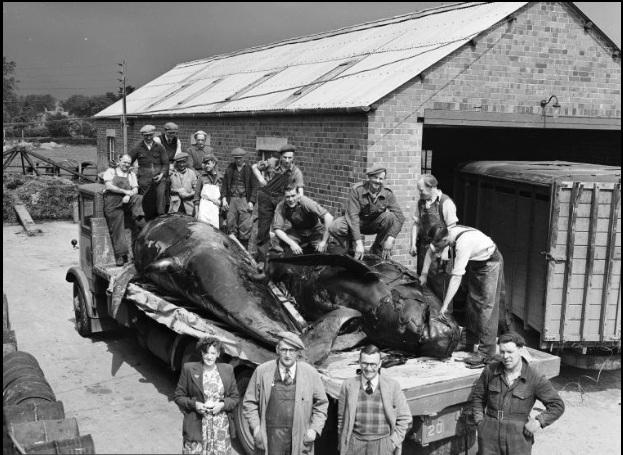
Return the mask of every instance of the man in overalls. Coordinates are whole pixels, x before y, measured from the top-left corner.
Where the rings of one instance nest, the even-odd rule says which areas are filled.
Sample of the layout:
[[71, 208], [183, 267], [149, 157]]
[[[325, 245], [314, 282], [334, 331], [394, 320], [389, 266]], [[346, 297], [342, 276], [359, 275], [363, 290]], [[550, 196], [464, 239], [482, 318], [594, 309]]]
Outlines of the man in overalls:
[[142, 202], [142, 197], [138, 195], [138, 184], [136, 176], [129, 170], [133, 159], [128, 155], [123, 155], [120, 159], [118, 167], [111, 167], [104, 172], [103, 177], [105, 187], [104, 194], [104, 213], [112, 242], [116, 266], [122, 266], [127, 262], [130, 249], [127, 240], [125, 230], [129, 227], [132, 231], [132, 240], [134, 241], [138, 232], [142, 226], [143, 217]]
[[426, 283], [429, 267], [434, 258], [442, 255], [446, 252], [453, 262], [452, 275], [439, 313], [442, 318], [460, 286], [463, 276], [467, 273], [468, 292], [466, 306], [467, 330], [467, 342], [468, 348], [478, 342], [478, 351], [464, 361], [475, 368], [490, 362], [496, 352], [495, 342], [498, 331], [499, 315], [501, 310], [506, 320], [502, 327], [503, 331], [509, 330], [510, 322], [505, 306], [505, 294], [503, 258], [496, 245], [489, 237], [477, 229], [459, 225], [448, 228], [435, 224], [428, 232], [431, 244], [424, 261], [420, 282], [423, 287]]
[[[285, 145], [279, 150], [280, 156], [279, 164], [272, 173], [272, 177], [266, 184], [257, 190], [258, 217], [258, 222], [257, 245], [258, 253], [257, 257], [258, 263], [264, 262], [267, 251], [270, 245], [270, 229], [273, 219], [276, 207], [283, 197], [283, 193], [285, 186], [289, 183], [293, 183], [298, 188], [298, 192], [302, 197], [304, 184], [302, 171], [294, 163], [294, 159], [295, 147], [291, 145]], [[269, 160], [258, 162], [253, 167], [255, 171], [264, 171], [268, 170], [269, 165]]]
[[296, 334], [289, 332], [278, 333], [280, 340], [277, 346], [278, 359], [269, 361], [256, 368], [249, 382], [242, 404], [244, 416], [249, 425], [254, 437], [256, 453], [265, 453], [271, 455], [288, 455], [313, 454], [314, 450], [313, 443], [322, 431], [327, 417], [328, 401], [318, 372], [310, 365], [298, 359], [301, 351], [305, 349], [303, 342]]
[[138, 169], [137, 176], [139, 188], [139, 193], [143, 198], [143, 207], [146, 222], [166, 212], [166, 184], [169, 173], [169, 161], [167, 153], [165, 149], [161, 144], [154, 142], [154, 136], [156, 129], [154, 125], [144, 125], [140, 131], [143, 136], [143, 140], [134, 147], [129, 153], [130, 157], [138, 162]]

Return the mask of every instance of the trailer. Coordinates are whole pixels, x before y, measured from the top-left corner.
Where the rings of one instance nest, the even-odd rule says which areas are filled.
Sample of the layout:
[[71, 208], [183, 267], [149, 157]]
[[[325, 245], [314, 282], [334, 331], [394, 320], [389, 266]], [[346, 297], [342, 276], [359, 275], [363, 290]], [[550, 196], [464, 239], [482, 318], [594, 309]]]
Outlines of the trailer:
[[464, 165], [456, 172], [455, 199], [462, 223], [480, 229], [495, 241], [504, 257], [507, 294], [514, 315], [522, 322], [525, 329], [532, 329], [540, 333], [540, 348], [545, 349], [574, 348], [585, 354], [590, 347], [603, 347], [620, 351], [621, 341], [621, 167], [557, 161], [537, 162], [505, 161], [479, 161]]
[[[103, 213], [103, 184], [87, 184], [79, 187], [80, 266], [69, 268], [65, 279], [73, 284], [73, 301], [77, 330], [81, 336], [89, 336], [94, 333], [126, 327], [136, 332], [140, 344], [167, 364], [170, 371], [179, 371], [185, 361], [200, 359], [194, 351], [194, 345], [197, 339], [208, 334], [216, 336], [223, 341], [225, 354], [221, 360], [233, 365], [240, 394], [244, 393], [254, 368], [265, 361], [276, 358], [275, 350], [251, 339], [227, 325], [212, 319], [176, 296], [167, 295], [149, 282], [128, 282], [134, 273], [133, 266], [115, 267], [111, 243]], [[473, 453], [475, 449], [475, 430], [466, 423], [466, 412], [472, 387], [479, 377], [481, 370], [468, 369], [461, 360], [470, 353], [456, 352], [446, 360], [427, 358], [414, 358], [401, 365], [383, 370], [383, 374], [398, 380], [407, 398], [414, 420], [405, 445], [417, 453]], [[329, 454], [337, 452], [337, 401], [342, 383], [345, 379], [356, 376], [359, 356], [358, 349], [344, 352], [332, 352], [326, 361], [317, 367], [327, 394], [330, 398], [329, 416], [322, 435], [316, 442], [316, 451]], [[536, 370], [550, 378], [559, 374], [560, 358], [527, 348], [524, 353]], [[234, 412], [239, 442], [247, 453], [253, 454], [253, 440], [239, 405]], [[276, 286], [270, 286], [274, 294], [285, 304], [289, 302]]]

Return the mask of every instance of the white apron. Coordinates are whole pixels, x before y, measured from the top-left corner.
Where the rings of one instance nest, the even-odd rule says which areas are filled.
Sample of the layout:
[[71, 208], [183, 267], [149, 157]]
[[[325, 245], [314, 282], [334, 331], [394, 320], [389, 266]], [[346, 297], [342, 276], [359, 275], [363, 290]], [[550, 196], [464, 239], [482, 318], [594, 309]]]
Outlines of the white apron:
[[220, 199], [220, 189], [218, 185], [208, 183], [204, 183], [201, 192], [201, 201], [200, 199], [198, 214], [197, 218], [201, 221], [211, 224], [218, 229], [219, 227], [219, 206], [208, 200], [208, 198], [215, 199]]

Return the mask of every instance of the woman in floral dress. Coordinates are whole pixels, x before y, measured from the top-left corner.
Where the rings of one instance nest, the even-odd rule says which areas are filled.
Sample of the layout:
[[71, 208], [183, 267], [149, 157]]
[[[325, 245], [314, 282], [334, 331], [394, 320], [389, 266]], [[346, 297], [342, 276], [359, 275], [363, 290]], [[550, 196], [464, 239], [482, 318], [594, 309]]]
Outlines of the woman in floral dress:
[[221, 352], [221, 342], [214, 338], [207, 337], [202, 339], [196, 345], [202, 356], [202, 362], [190, 362], [183, 365], [182, 372], [175, 393], [174, 400], [184, 415], [183, 428], [183, 454], [226, 455], [231, 453], [230, 420], [230, 413], [238, 403], [239, 397], [232, 365], [216, 362]]

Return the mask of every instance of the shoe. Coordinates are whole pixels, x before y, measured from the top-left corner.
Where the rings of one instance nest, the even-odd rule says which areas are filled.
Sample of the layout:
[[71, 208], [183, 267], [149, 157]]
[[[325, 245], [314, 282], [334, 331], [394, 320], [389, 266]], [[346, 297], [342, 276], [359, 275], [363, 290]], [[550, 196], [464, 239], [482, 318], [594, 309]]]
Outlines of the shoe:
[[378, 243], [373, 243], [373, 244], [369, 250], [370, 254], [374, 254], [380, 257], [382, 257], [383, 247], [377, 244]]
[[465, 358], [463, 361], [470, 366], [476, 367], [481, 365], [483, 366], [490, 362], [491, 358], [488, 356], [479, 352], [475, 353], [469, 357]]
[[115, 260], [115, 265], [118, 266], [122, 266], [124, 265], [124, 261], [122, 256], [117, 256]]

